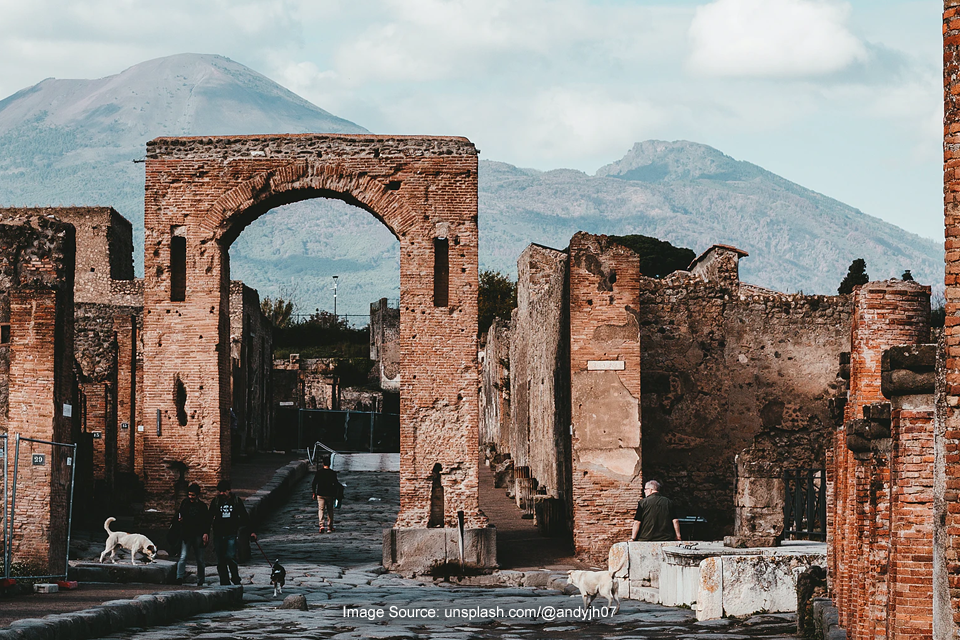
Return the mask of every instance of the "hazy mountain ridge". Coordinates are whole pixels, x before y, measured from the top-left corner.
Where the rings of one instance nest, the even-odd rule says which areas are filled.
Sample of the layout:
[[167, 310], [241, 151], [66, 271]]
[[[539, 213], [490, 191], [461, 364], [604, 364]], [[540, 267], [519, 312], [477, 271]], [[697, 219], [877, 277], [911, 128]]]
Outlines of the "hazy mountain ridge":
[[[636, 143], [624, 157], [601, 168], [593, 176], [571, 169], [539, 171], [487, 160], [480, 160], [480, 266], [515, 274], [516, 257], [531, 241], [562, 249], [577, 230], [618, 235], [636, 233], [654, 236], [700, 252], [716, 242], [736, 245], [752, 254], [740, 263], [744, 280], [779, 290], [834, 293], [852, 258], [864, 257], [873, 279], [897, 276], [908, 267], [922, 283], [943, 282], [942, 247], [746, 162], [735, 160], [713, 148], [692, 142], [648, 141]], [[45, 80], [0, 101], [0, 205], [112, 205], [134, 225], [138, 272], [142, 270], [143, 165], [133, 162], [143, 157], [146, 141], [159, 136], [321, 132], [366, 133], [364, 128], [326, 112], [248, 68], [220, 56], [187, 54], [145, 62], [114, 76], [95, 80]], [[332, 307], [332, 274], [339, 275], [339, 312], [364, 315], [369, 302], [381, 296], [397, 298], [399, 283], [399, 244], [389, 231], [367, 213], [337, 201], [317, 200], [287, 206], [266, 214], [246, 229], [231, 249], [231, 276], [259, 289], [262, 295], [292, 294], [298, 296], [303, 312]]]

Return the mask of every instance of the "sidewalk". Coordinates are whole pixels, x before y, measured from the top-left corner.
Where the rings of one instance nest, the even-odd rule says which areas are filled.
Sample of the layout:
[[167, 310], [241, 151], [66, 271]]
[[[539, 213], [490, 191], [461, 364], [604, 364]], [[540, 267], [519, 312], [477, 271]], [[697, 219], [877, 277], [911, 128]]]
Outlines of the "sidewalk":
[[[46, 615], [74, 612], [94, 607], [113, 600], [133, 598], [140, 595], [181, 590], [196, 591], [197, 586], [183, 586], [156, 584], [106, 583], [80, 583], [78, 590], [62, 591], [55, 594], [30, 594], [0, 597], [0, 628], [7, 627], [14, 621], [26, 618], [41, 618]], [[235, 494], [247, 499], [272, 481], [277, 471], [292, 461], [299, 460], [301, 455], [264, 453], [234, 465], [232, 469], [232, 483]], [[106, 535], [102, 528], [98, 531], [74, 531], [71, 558], [96, 560], [102, 551]], [[216, 564], [212, 549], [207, 549], [207, 578], [216, 577]], [[165, 532], [146, 532], [159, 545], [163, 547]], [[127, 552], [118, 552], [119, 562], [129, 562]], [[205, 496], [208, 503], [212, 496]]]

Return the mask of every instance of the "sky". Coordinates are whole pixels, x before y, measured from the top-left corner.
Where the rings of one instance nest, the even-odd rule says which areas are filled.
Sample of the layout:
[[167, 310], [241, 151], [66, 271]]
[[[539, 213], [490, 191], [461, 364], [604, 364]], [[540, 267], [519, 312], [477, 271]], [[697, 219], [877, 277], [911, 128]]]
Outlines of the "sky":
[[166, 0], [162, 3], [131, 0], [0, 0], [0, 99], [49, 77], [90, 79], [113, 75], [144, 60], [181, 53], [222, 54], [263, 74], [328, 111], [380, 134], [464, 135], [473, 141], [486, 159], [543, 170], [568, 167], [590, 173], [624, 155], [635, 142], [648, 139], [689, 140], [704, 143], [923, 236], [942, 240], [942, 3], [938, 0], [357, 0]]

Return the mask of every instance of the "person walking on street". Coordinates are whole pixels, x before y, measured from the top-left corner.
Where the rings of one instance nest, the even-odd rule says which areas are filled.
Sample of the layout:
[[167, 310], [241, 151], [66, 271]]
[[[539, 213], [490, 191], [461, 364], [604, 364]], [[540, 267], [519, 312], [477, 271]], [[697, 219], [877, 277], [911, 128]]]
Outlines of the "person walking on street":
[[[240, 528], [246, 528], [249, 523], [249, 517], [242, 501], [238, 497], [231, 493], [231, 486], [229, 481], [221, 480], [217, 486], [218, 495], [211, 501], [210, 508], [213, 538], [217, 559], [217, 567], [221, 585], [226, 586], [230, 584], [239, 585], [240, 581], [237, 559], [237, 551], [238, 535]], [[252, 540], [257, 541], [257, 535], [251, 532], [250, 536]]]
[[681, 540], [680, 525], [672, 501], [659, 493], [660, 483], [655, 480], [651, 480], [644, 485], [645, 498], [639, 501], [632, 526], [631, 541], [662, 541]]
[[[334, 507], [341, 486], [338, 480], [337, 473], [331, 469], [329, 459], [325, 457], [321, 462], [321, 466], [316, 472], [312, 485], [313, 497], [318, 501], [319, 523], [319, 532], [334, 531]], [[324, 522], [328, 519], [329, 525]]]
[[185, 576], [186, 564], [189, 550], [193, 549], [197, 567], [197, 586], [203, 586], [205, 582], [204, 548], [209, 541], [210, 514], [206, 504], [200, 500], [201, 487], [194, 482], [188, 488], [187, 498], [183, 500], [179, 507], [177, 519], [180, 527], [181, 543], [180, 556], [177, 564], [176, 583], [182, 585]]

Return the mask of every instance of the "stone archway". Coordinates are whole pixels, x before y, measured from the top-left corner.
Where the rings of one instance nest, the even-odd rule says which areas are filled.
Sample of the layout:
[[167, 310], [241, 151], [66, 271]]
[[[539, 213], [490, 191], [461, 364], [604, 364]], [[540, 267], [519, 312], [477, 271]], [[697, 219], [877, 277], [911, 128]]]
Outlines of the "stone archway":
[[[478, 420], [476, 335], [478, 274], [477, 189], [477, 149], [465, 138], [303, 134], [229, 137], [159, 138], [147, 144], [145, 210], [144, 360], [144, 410], [147, 422], [144, 441], [144, 475], [151, 506], [167, 512], [174, 462], [186, 464], [190, 478], [210, 487], [229, 474], [229, 246], [245, 226], [273, 207], [313, 197], [334, 197], [368, 210], [398, 237], [401, 254], [401, 505], [396, 528], [427, 531], [434, 465], [444, 468], [445, 526], [454, 527], [462, 510], [467, 528], [478, 529], [487, 525], [477, 499]], [[395, 536], [389, 544], [396, 559], [406, 544]], [[445, 541], [431, 560], [441, 562]]]

